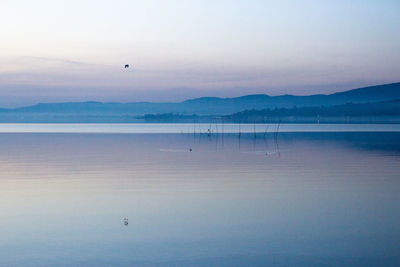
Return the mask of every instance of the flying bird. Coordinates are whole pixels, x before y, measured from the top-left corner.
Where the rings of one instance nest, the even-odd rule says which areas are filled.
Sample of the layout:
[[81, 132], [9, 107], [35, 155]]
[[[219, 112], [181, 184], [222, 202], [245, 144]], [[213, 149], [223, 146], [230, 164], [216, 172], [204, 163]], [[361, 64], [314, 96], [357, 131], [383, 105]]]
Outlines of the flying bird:
[[129, 68], [129, 64], [126, 64], [124, 68]]

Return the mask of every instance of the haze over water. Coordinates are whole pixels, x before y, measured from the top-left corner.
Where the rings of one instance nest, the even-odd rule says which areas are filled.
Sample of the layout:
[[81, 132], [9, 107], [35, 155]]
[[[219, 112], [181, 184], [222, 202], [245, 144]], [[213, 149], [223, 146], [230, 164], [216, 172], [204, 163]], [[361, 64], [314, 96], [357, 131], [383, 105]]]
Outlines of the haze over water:
[[[171, 134], [83, 134], [47, 133], [0, 133], [0, 266], [68, 266], [87, 265], [104, 266], [189, 265], [202, 266], [269, 265], [377, 265], [394, 266], [400, 264], [400, 212], [398, 208], [400, 201], [400, 155], [399, 132], [279, 133], [277, 144], [272, 133], [265, 135], [243, 134], [240, 140], [236, 134], [215, 135]], [[125, 216], [129, 219], [129, 225], [123, 225]]]

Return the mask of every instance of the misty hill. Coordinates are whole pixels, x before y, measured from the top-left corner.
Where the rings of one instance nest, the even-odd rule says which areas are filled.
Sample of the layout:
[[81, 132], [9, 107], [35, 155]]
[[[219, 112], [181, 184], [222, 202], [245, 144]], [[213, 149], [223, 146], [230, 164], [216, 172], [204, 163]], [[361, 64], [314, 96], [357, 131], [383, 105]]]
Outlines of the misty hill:
[[134, 116], [147, 114], [170, 113], [208, 115], [227, 115], [245, 110], [258, 109], [256, 110], [279, 108], [287, 108], [313, 106], [326, 106], [339, 105], [349, 103], [362, 103], [386, 101], [400, 99], [400, 83], [388, 84], [368, 87], [327, 95], [294, 96], [290, 95], [273, 96], [263, 95], [250, 95], [232, 98], [228, 98], [206, 97], [188, 100], [177, 103], [153, 103], [147, 102], [125, 103], [79, 102], [81, 103], [43, 103], [32, 106], [14, 109], [6, 109], [0, 110], [1, 116], [6, 116], [5, 112], [12, 116], [17, 116], [9, 114], [43, 114], [65, 114], [107, 116], [115, 116], [119, 115], [128, 116]]
[[145, 122], [204, 122], [249, 123], [274, 123], [278, 122], [289, 123], [376, 123], [400, 123], [400, 100], [394, 100], [385, 102], [357, 104], [348, 104], [332, 106], [281, 108], [258, 110], [247, 110], [229, 115], [221, 116], [212, 116], [208, 115], [204, 116], [175, 114], [171, 113], [163, 114], [147, 114], [141, 117]]
[[279, 121], [288, 122], [358, 122], [356, 123], [365, 122], [393, 122], [400, 123], [400, 100], [360, 104], [347, 104], [334, 106], [330, 106], [290, 108], [282, 108], [258, 110], [247, 110], [223, 117], [228, 121], [250, 123], [275, 122]]
[[[395, 83], [393, 84], [381, 85], [362, 88], [352, 90], [328, 95], [319, 95], [301, 96], [285, 95], [279, 96], [257, 95], [251, 95], [234, 98], [212, 98], [208, 97], [189, 100], [184, 102], [201, 111], [202, 114], [222, 114], [231, 113], [248, 109], [282, 108], [286, 108], [312, 106], [329, 106], [350, 103], [362, 103], [388, 101], [398, 99], [400, 99], [400, 83]], [[198, 113], [193, 107], [192, 113]]]

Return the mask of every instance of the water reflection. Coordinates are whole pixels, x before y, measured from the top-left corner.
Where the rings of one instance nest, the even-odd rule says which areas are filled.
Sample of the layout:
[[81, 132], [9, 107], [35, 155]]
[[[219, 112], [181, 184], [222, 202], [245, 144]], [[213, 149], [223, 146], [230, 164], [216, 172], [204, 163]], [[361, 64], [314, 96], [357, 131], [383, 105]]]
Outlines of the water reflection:
[[196, 134], [137, 134], [133, 135], [113, 134], [0, 134], [0, 266], [84, 265], [108, 266], [139, 265], [213, 265], [217, 266], [278, 264], [283, 265], [395, 265], [400, 263], [400, 228], [399, 224], [400, 184], [400, 133], [280, 133], [276, 139], [274, 133], [244, 134], [204, 135]]

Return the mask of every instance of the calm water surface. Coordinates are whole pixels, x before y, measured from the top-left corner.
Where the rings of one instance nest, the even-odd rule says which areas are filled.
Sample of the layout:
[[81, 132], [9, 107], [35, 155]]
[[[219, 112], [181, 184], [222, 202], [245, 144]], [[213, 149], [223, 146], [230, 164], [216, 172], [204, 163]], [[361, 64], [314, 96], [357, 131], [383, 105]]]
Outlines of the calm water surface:
[[58, 123], [0, 123], [0, 133], [178, 133], [182, 134], [217, 133], [252, 133], [256, 132], [260, 133], [271, 132], [367, 132], [400, 132], [400, 124], [227, 124], [219, 122], [217, 123], [132, 123]]
[[[215, 135], [169, 134], [0, 133], [0, 266], [186, 266], [263, 266], [270, 265], [311, 266], [376, 265], [395, 266], [400, 264], [400, 132], [317, 132], [287, 133], [273, 134], [243, 134], [240, 140], [236, 134]], [[124, 225], [124, 217], [129, 218], [129, 225]]]

